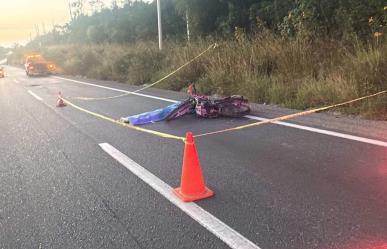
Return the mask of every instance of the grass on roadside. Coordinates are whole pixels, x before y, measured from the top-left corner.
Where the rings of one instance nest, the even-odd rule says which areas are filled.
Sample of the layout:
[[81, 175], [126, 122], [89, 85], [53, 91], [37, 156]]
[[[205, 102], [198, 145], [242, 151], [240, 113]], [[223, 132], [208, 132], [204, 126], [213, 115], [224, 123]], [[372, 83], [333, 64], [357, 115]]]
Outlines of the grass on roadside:
[[[276, 104], [292, 108], [303, 109], [331, 104], [387, 89], [387, 44], [380, 42], [366, 45], [356, 42], [349, 43], [330, 40], [313, 41], [298, 39], [284, 39], [267, 32], [252, 38], [242, 36], [237, 39], [219, 42], [219, 47], [205, 55], [175, 75], [162, 82], [158, 87], [179, 91], [185, 88], [189, 82], [196, 82], [200, 92], [207, 94], [219, 94], [223, 95], [240, 94], [247, 96], [252, 102]], [[97, 79], [112, 80], [138, 85], [153, 82], [177, 68], [207, 48], [212, 41], [198, 40], [188, 46], [174, 42], [168, 42], [164, 50], [159, 51], [155, 42], [142, 42], [134, 44], [64, 45], [47, 47], [41, 51], [46, 57], [58, 63], [66, 74], [79, 75]], [[360, 114], [368, 118], [387, 120], [387, 96], [380, 97], [354, 104], [340, 110], [353, 114]]]

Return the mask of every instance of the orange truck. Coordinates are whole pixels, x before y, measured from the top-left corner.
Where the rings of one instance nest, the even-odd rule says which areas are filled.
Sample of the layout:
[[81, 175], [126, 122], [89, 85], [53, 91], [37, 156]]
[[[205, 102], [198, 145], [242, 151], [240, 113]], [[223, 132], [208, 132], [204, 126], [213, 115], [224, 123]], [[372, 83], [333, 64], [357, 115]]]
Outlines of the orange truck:
[[52, 63], [46, 60], [45, 58], [38, 54], [33, 54], [35, 55], [30, 55], [26, 56], [25, 65], [25, 71], [28, 76], [45, 76], [54, 73], [56, 69], [55, 64]]

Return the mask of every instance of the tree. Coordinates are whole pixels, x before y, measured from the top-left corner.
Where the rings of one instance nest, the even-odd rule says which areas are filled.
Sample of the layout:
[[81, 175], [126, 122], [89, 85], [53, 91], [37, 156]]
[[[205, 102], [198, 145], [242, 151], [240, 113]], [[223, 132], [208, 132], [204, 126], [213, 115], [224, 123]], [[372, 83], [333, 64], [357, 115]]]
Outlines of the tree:
[[103, 28], [101, 26], [97, 26], [91, 25], [93, 26], [89, 26], [86, 33], [89, 41], [95, 43], [100, 43], [104, 42], [107, 38], [107, 36], [104, 32]]
[[[381, 35], [386, 32], [387, 12], [384, 8], [385, 0], [254, 0], [162, 0], [162, 22], [165, 36], [175, 39], [183, 39], [186, 35], [186, 21], [189, 20], [192, 37], [197, 37], [211, 35], [221, 35], [227, 37], [233, 37], [236, 28], [247, 35], [256, 32], [258, 28], [264, 26], [273, 32], [288, 36], [306, 36], [311, 39], [316, 39], [320, 37], [328, 37], [337, 39], [359, 37], [364, 40], [375, 34]], [[70, 42], [117, 42], [122, 43], [157, 39], [157, 25], [156, 4], [155, 0], [151, 3], [138, 0], [115, 0], [112, 6], [105, 6], [103, 0], [70, 0], [70, 7], [72, 20], [62, 28], [56, 28], [46, 35], [37, 38], [31, 44], [37, 44], [41, 42], [48, 44], [65, 41]], [[91, 12], [85, 11], [85, 5], [91, 6]]]

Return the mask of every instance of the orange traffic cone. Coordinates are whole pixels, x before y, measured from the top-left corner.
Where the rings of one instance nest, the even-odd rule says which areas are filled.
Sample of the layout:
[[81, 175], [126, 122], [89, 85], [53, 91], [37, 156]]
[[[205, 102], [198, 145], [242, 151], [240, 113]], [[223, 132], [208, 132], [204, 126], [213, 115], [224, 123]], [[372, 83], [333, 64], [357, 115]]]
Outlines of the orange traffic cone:
[[56, 105], [56, 107], [65, 107], [66, 105], [63, 100], [61, 94], [61, 92], [59, 92], [58, 95], [58, 99]]
[[186, 139], [184, 153], [181, 181], [181, 187], [174, 189], [174, 192], [179, 198], [185, 202], [189, 202], [198, 200], [210, 197], [215, 193], [206, 187], [199, 160], [192, 132], [188, 132], [186, 135]]

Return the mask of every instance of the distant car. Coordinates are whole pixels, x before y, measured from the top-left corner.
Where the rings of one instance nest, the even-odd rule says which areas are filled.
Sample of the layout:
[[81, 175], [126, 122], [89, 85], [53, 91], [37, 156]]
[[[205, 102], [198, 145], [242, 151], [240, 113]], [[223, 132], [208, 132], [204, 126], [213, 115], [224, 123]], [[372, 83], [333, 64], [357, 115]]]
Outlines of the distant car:
[[27, 75], [30, 76], [42, 76], [49, 75], [50, 73], [50, 68], [49, 70], [48, 65], [49, 63], [40, 55], [29, 55], [31, 56], [27, 56], [25, 64], [25, 70]]
[[0, 67], [0, 78], [4, 78], [5, 77], [4, 68], [2, 67]]

